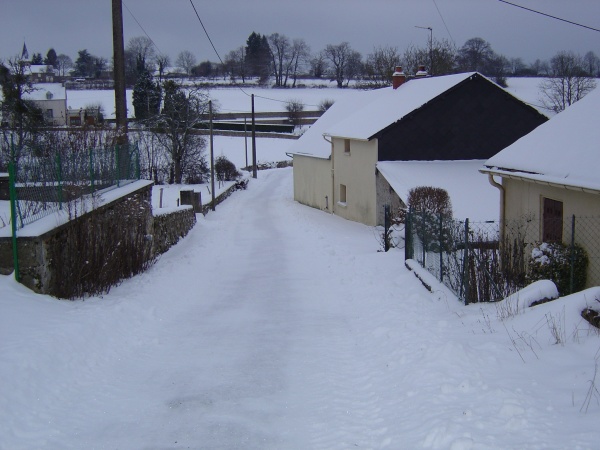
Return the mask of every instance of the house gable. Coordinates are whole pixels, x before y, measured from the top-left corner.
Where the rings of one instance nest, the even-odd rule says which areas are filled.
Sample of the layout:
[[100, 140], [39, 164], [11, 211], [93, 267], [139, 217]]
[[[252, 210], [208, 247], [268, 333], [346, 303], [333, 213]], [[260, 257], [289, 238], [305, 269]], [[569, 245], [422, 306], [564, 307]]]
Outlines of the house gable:
[[[481, 75], [476, 73], [374, 135], [379, 141], [379, 161], [418, 160], [465, 160], [489, 158], [549, 119], [516, 98]], [[417, 83], [421, 80], [415, 80], [410, 83]]]

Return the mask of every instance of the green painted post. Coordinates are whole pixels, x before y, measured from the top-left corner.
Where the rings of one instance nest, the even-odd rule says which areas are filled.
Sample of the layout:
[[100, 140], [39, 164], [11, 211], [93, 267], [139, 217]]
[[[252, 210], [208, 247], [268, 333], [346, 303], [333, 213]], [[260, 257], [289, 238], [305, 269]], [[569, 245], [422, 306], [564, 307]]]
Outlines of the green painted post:
[[461, 295], [464, 295], [465, 305], [469, 304], [468, 296], [469, 294], [469, 284], [468, 280], [469, 264], [468, 238], [469, 230], [469, 221], [468, 217], [465, 221], [464, 249], [463, 254], [462, 280], [460, 292]]
[[136, 161], [136, 177], [135, 177], [138, 181], [141, 177], [140, 160], [140, 158], [138, 142], [135, 143]]
[[95, 190], [94, 169], [93, 150], [94, 149], [90, 148], [89, 153], [89, 169], [91, 188], [91, 189], [92, 194]]
[[121, 186], [120, 185], [120, 164], [119, 166], [120, 161], [120, 157], [119, 153], [120, 153], [119, 145], [117, 144], [115, 147], [115, 166], [114, 175], [115, 173], [117, 187]]
[[439, 258], [440, 270], [440, 282], [443, 282], [443, 216], [440, 212], [439, 229], [439, 248], [440, 254]]
[[20, 279], [17, 240], [17, 223], [16, 204], [17, 200], [16, 195], [16, 179], [15, 166], [12, 159], [9, 163], [9, 192], [11, 216], [12, 241], [13, 257], [13, 263], [15, 278], [16, 282], [20, 281]]
[[62, 184], [62, 170], [60, 153], [56, 155], [56, 169], [58, 185], [58, 195], [59, 209], [62, 210], [63, 197]]
[[575, 254], [575, 215], [572, 215], [571, 239], [570, 258], [570, 294], [574, 294], [574, 276]]

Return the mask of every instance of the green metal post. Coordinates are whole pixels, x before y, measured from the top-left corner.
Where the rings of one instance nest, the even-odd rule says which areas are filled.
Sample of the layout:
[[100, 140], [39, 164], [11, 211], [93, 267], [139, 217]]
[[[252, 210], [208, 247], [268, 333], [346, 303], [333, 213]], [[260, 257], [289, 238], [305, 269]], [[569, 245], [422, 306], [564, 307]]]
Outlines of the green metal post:
[[118, 143], [115, 147], [115, 167], [114, 174], [116, 175], [116, 179], [117, 187], [121, 186], [120, 185], [120, 164], [119, 166], [120, 160], [120, 151]]
[[62, 210], [63, 197], [62, 182], [62, 169], [60, 153], [56, 155], [56, 169], [58, 185], [58, 195], [59, 209]]
[[135, 148], [136, 158], [136, 177], [135, 177], [138, 181], [141, 177], [140, 160], [140, 158], [138, 142], [136, 142], [134, 148]]
[[91, 188], [91, 193], [95, 192], [94, 168], [93, 150], [94, 149], [90, 148], [89, 153], [89, 169]]
[[422, 217], [421, 225], [423, 238], [422, 241], [422, 266], [426, 268], [426, 258], [427, 236], [427, 229], [425, 210], [423, 209], [421, 213]]
[[468, 280], [469, 264], [469, 251], [468, 247], [469, 221], [468, 217], [465, 221], [464, 249], [463, 254], [462, 280], [460, 292], [461, 295], [464, 295], [465, 305], [469, 304], [468, 296], [469, 294], [469, 284]]
[[15, 165], [12, 159], [9, 163], [9, 189], [11, 217], [12, 240], [13, 258], [13, 263], [15, 278], [16, 281], [20, 281], [17, 239], [17, 221], [16, 204], [17, 200], [16, 195], [16, 180]]
[[574, 294], [574, 275], [575, 253], [575, 215], [572, 215], [572, 222], [571, 237], [570, 260], [570, 294]]
[[440, 282], [443, 282], [443, 216], [440, 212], [439, 229], [439, 248], [440, 254], [439, 258], [440, 270]]

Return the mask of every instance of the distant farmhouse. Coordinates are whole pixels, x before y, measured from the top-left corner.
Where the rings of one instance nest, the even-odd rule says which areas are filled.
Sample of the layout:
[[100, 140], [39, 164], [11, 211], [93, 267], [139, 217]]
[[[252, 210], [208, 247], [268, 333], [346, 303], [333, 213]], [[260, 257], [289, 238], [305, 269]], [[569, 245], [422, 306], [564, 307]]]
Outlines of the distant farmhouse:
[[[466, 73], [428, 78], [422, 70], [419, 77], [407, 80], [401, 68], [396, 68], [393, 87], [357, 93], [335, 103], [291, 148], [294, 161], [294, 197], [296, 201], [368, 225], [383, 224], [383, 205], [388, 204], [395, 208], [406, 207], [406, 192], [408, 187], [404, 181], [392, 178], [403, 170], [395, 170], [392, 165], [410, 161], [451, 161], [486, 160], [548, 120], [544, 115], [515, 97], [479, 73]], [[432, 177], [427, 174], [427, 164], [418, 168], [422, 173], [422, 184], [432, 185]], [[393, 186], [405, 186], [400, 193]], [[477, 170], [474, 164], [471, 169], [475, 175]]]

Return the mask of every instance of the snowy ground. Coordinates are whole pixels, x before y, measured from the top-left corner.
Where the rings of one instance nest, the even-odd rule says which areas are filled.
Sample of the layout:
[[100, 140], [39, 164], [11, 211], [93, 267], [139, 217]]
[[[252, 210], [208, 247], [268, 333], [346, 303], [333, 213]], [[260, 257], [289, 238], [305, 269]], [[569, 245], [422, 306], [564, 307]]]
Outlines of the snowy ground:
[[[205, 449], [346, 449], [350, 448], [429, 449], [597, 449], [600, 436], [600, 394], [589, 387], [600, 384], [600, 375], [595, 374], [600, 357], [600, 336], [578, 317], [573, 305], [596, 301], [598, 289], [536, 307], [500, 322], [506, 311], [495, 305], [462, 305], [441, 288], [431, 295], [404, 266], [402, 250], [381, 253], [376, 230], [292, 202], [292, 169], [261, 171], [258, 178], [199, 221], [191, 233], [144, 274], [127, 281], [103, 297], [71, 302], [35, 295], [6, 276], [0, 278], [0, 449]], [[562, 330], [557, 344], [548, 321]]]
[[[210, 96], [215, 102], [216, 109], [221, 112], [251, 112], [251, 100], [250, 95], [255, 94], [255, 111], [260, 112], [285, 111], [286, 102], [293, 99], [300, 99], [305, 106], [305, 110], [317, 110], [322, 102], [326, 100], [337, 100], [353, 93], [354, 89], [339, 89], [324, 81], [311, 87], [288, 89], [262, 88], [258, 87], [241, 89], [236, 87], [213, 88], [208, 91]], [[108, 90], [67, 90], [67, 106], [71, 109], [79, 109], [91, 105], [101, 104], [106, 118], [114, 118], [114, 91]], [[550, 113], [538, 107], [541, 103], [539, 89], [542, 78], [509, 78], [507, 91], [538, 108], [544, 114]], [[134, 118], [134, 110], [132, 102], [132, 91], [127, 89], [128, 115]]]

